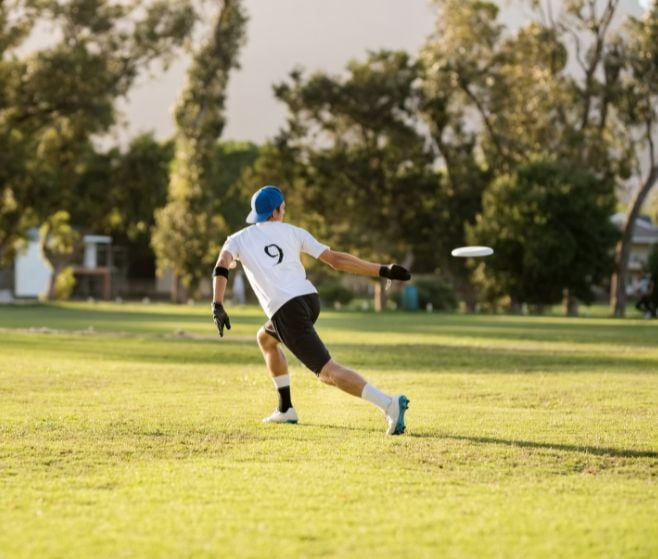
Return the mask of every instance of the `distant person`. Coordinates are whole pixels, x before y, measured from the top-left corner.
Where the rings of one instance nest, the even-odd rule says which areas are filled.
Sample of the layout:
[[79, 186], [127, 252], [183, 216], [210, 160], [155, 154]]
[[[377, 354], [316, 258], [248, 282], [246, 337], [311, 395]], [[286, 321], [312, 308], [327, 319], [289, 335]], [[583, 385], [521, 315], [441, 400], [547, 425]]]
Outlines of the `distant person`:
[[242, 305], [246, 304], [246, 293], [244, 280], [243, 273], [239, 270], [237, 270], [234, 276], [232, 287], [233, 297], [235, 304]]
[[334, 251], [318, 241], [304, 229], [284, 223], [285, 205], [283, 193], [276, 186], [265, 186], [257, 191], [251, 198], [251, 211], [246, 220], [251, 225], [229, 236], [221, 250], [214, 270], [212, 315], [221, 338], [225, 327], [230, 330], [230, 320], [223, 303], [230, 267], [234, 259], [240, 260], [250, 283], [268, 319], [258, 331], [257, 340], [268, 370], [278, 391], [279, 401], [277, 409], [262, 421], [268, 423], [298, 423], [298, 416], [292, 404], [287, 361], [279, 345], [283, 344], [324, 383], [335, 386], [348, 393], [366, 400], [379, 407], [384, 413], [388, 422], [387, 435], [401, 435], [405, 429], [404, 417], [409, 401], [405, 395], [388, 395], [369, 383], [356, 372], [335, 362], [315, 330], [314, 325], [320, 313], [320, 300], [316, 289], [307, 277], [299, 255], [304, 252], [337, 270], [368, 276], [407, 281], [411, 276], [406, 269], [395, 264], [383, 265], [363, 260], [347, 253]]
[[654, 292], [654, 283], [650, 275], [647, 274], [641, 278], [637, 288], [638, 300], [635, 305], [637, 310], [643, 313], [645, 318], [656, 318], [656, 307], [653, 296]]

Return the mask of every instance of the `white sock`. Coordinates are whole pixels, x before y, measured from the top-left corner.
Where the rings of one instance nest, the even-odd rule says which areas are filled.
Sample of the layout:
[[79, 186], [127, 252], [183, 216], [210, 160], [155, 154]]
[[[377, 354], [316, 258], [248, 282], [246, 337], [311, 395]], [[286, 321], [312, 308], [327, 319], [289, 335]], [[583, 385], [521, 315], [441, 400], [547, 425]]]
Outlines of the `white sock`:
[[392, 400], [392, 398], [372, 385], [368, 383], [364, 386], [361, 396], [364, 399], [372, 403], [384, 411], [385, 411], [390, 404]]
[[290, 386], [290, 379], [289, 374], [284, 374], [286, 375], [283, 375], [272, 377], [272, 379], [277, 389], [286, 387]]

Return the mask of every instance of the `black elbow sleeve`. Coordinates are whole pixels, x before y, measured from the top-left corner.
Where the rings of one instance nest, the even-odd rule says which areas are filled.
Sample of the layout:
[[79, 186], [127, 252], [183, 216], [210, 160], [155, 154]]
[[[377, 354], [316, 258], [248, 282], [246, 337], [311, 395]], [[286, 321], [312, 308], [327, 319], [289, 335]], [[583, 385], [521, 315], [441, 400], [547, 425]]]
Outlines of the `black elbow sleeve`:
[[222, 276], [226, 278], [228, 281], [229, 275], [229, 270], [226, 268], [222, 266], [218, 266], [214, 268], [213, 273], [213, 277]]

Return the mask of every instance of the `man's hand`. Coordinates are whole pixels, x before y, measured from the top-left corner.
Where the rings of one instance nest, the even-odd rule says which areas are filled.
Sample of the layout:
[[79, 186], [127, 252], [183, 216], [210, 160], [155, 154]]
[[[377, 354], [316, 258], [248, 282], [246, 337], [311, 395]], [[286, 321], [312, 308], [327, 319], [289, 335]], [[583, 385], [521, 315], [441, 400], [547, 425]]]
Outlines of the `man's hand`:
[[230, 319], [224, 308], [222, 303], [213, 302], [211, 306], [212, 310], [212, 316], [217, 328], [220, 337], [223, 337], [224, 326], [229, 330], [231, 329]]
[[408, 281], [411, 277], [410, 272], [405, 268], [396, 264], [392, 264], [387, 266], [381, 266], [379, 273], [380, 276], [388, 279], [404, 281]]

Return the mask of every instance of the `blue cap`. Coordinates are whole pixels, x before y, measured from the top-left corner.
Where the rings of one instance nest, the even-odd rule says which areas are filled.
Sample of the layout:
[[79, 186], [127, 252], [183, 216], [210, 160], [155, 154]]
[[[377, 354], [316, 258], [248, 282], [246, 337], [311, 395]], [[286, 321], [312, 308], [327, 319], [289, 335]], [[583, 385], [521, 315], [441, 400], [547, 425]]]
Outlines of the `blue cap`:
[[259, 223], [267, 220], [273, 213], [284, 201], [284, 195], [278, 187], [271, 185], [267, 185], [258, 190], [251, 198], [251, 211], [246, 219], [246, 223]]

